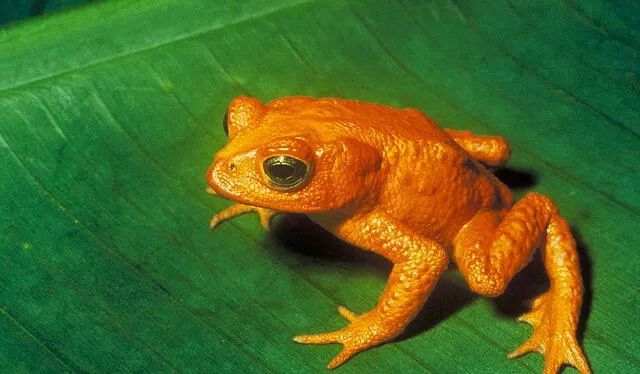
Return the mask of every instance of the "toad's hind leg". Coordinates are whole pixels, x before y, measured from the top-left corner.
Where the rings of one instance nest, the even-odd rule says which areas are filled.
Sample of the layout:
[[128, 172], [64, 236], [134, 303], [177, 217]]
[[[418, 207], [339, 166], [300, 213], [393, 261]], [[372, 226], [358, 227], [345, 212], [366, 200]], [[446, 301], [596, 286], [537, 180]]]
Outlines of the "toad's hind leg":
[[505, 165], [509, 159], [511, 153], [509, 143], [503, 137], [497, 136], [480, 136], [468, 131], [460, 131], [448, 129], [443, 129], [447, 134], [452, 137], [455, 142], [475, 159], [490, 167], [495, 168], [501, 167]]
[[550, 289], [532, 302], [532, 310], [518, 319], [529, 323], [535, 328], [532, 337], [508, 357], [513, 358], [532, 351], [538, 351], [545, 356], [544, 373], [556, 373], [564, 363], [574, 366], [582, 373], [590, 373], [589, 366], [576, 338], [576, 332], [582, 300], [583, 288], [575, 242], [566, 221], [560, 217], [554, 204], [545, 196], [533, 193], [526, 196], [500, 219], [496, 212], [481, 211], [464, 226], [454, 240], [454, 257], [461, 272], [473, 290], [483, 295], [496, 296], [501, 294], [510, 280], [529, 262], [535, 249], [541, 245], [545, 268], [550, 280]]

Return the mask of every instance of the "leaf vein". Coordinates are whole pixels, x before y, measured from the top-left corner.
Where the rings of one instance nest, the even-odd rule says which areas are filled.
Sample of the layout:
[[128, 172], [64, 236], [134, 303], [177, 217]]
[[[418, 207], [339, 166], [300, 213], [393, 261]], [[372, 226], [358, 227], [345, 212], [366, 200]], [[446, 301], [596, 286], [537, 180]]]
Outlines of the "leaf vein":
[[0, 305], [0, 313], [4, 314], [10, 321], [24, 331], [29, 337], [31, 339], [41, 346], [57, 361], [67, 369], [71, 372], [75, 373], [80, 372], [80, 369], [72, 367], [73, 365], [65, 359], [59, 353], [55, 351], [41, 340], [40, 338], [35, 335], [35, 333], [28, 328], [7, 310]]
[[317, 2], [322, 0], [303, 0], [277, 9], [271, 10], [264, 12], [258, 12], [247, 17], [238, 19], [221, 25], [216, 25], [191, 32], [182, 34], [139, 48], [130, 50], [126, 52], [103, 58], [99, 58], [87, 63], [65, 70], [51, 73], [34, 78], [21, 81], [5, 86], [0, 86], [0, 93], [16, 89], [25, 86], [70, 74], [74, 72], [114, 61], [126, 57], [154, 50], [164, 46], [190, 39], [194, 39], [200, 36], [229, 27], [253, 21], [284, 12], [289, 11], [298, 7]]

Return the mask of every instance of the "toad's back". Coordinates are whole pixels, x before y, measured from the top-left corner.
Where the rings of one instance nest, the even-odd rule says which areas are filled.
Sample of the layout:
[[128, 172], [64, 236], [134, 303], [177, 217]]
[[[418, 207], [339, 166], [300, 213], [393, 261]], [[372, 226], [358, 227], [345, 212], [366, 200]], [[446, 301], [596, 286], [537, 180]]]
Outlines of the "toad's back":
[[268, 104], [285, 117], [295, 118], [292, 128], [308, 127], [306, 133], [314, 132], [329, 139], [341, 136], [353, 137], [377, 149], [382, 156], [382, 161], [379, 191], [379, 208], [417, 232], [448, 246], [460, 228], [478, 211], [482, 209], [501, 211], [510, 207], [511, 195], [507, 187], [480, 163], [472, 157], [444, 130], [438, 127], [435, 122], [416, 109], [397, 109], [380, 105], [340, 99], [311, 99], [298, 97], [280, 100]]

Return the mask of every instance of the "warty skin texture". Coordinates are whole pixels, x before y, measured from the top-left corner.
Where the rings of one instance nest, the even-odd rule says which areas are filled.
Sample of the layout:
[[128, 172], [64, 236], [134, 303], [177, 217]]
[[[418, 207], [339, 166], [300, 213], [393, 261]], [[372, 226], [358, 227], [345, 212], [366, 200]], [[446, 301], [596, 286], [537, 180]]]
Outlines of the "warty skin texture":
[[[282, 212], [304, 213], [326, 230], [349, 243], [384, 256], [394, 264], [386, 286], [377, 304], [371, 311], [358, 315], [341, 306], [337, 311], [351, 323], [340, 331], [294, 337], [295, 342], [311, 344], [341, 343], [344, 349], [329, 363], [328, 368], [336, 368], [358, 352], [389, 340], [400, 334], [420, 310], [450, 261], [454, 261], [472, 290], [482, 295], [493, 297], [502, 294], [511, 279], [530, 261], [535, 250], [541, 248], [551, 288], [532, 302], [532, 311], [519, 318], [535, 327], [532, 337], [508, 357], [514, 357], [536, 350], [545, 356], [544, 373], [556, 373], [563, 364], [573, 365], [582, 373], [590, 373], [589, 366], [576, 338], [583, 288], [574, 240], [568, 225], [549, 198], [536, 193], [529, 194], [512, 206], [511, 191], [487, 169], [504, 165], [510, 156], [509, 144], [500, 136], [477, 136], [470, 132], [441, 129], [427, 116], [415, 109], [398, 109], [350, 100], [295, 97], [278, 99], [265, 105], [251, 97], [237, 97], [231, 102], [227, 118], [229, 142], [217, 155], [206, 175], [210, 192], [240, 203], [213, 216], [210, 224], [212, 228], [227, 219], [252, 211], [258, 212], [265, 228], [273, 215]], [[308, 166], [307, 177], [290, 189], [275, 188], [264, 165], [266, 159], [283, 154]]]

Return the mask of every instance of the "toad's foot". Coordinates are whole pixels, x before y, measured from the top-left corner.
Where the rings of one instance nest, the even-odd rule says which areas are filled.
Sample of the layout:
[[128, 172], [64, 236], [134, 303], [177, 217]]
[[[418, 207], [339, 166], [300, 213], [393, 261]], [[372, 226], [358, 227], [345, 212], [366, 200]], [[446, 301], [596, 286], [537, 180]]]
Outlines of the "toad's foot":
[[240, 215], [252, 212], [257, 212], [259, 215], [261, 224], [266, 230], [270, 229], [271, 218], [279, 212], [271, 209], [263, 208], [241, 204], [236, 204], [214, 215], [210, 221], [209, 228], [213, 229], [221, 223], [225, 221]]
[[339, 343], [343, 345], [343, 350], [328, 363], [327, 368], [332, 369], [338, 367], [359, 352], [367, 349], [384, 342], [392, 338], [397, 334], [390, 331], [388, 327], [385, 327], [381, 320], [374, 311], [359, 315], [348, 310], [347, 308], [340, 306], [337, 311], [346, 319], [350, 322], [350, 325], [340, 330], [333, 332], [317, 334], [296, 336], [292, 339], [298, 343], [311, 344], [324, 344]]
[[550, 291], [534, 299], [532, 303], [532, 310], [520, 316], [518, 320], [531, 324], [535, 328], [532, 337], [510, 354], [508, 358], [515, 358], [530, 352], [537, 351], [545, 356], [544, 374], [556, 374], [564, 363], [574, 366], [583, 374], [591, 373], [586, 358], [575, 337], [575, 329], [570, 327], [573, 325], [570, 318], [562, 308], [563, 300], [554, 296]]

